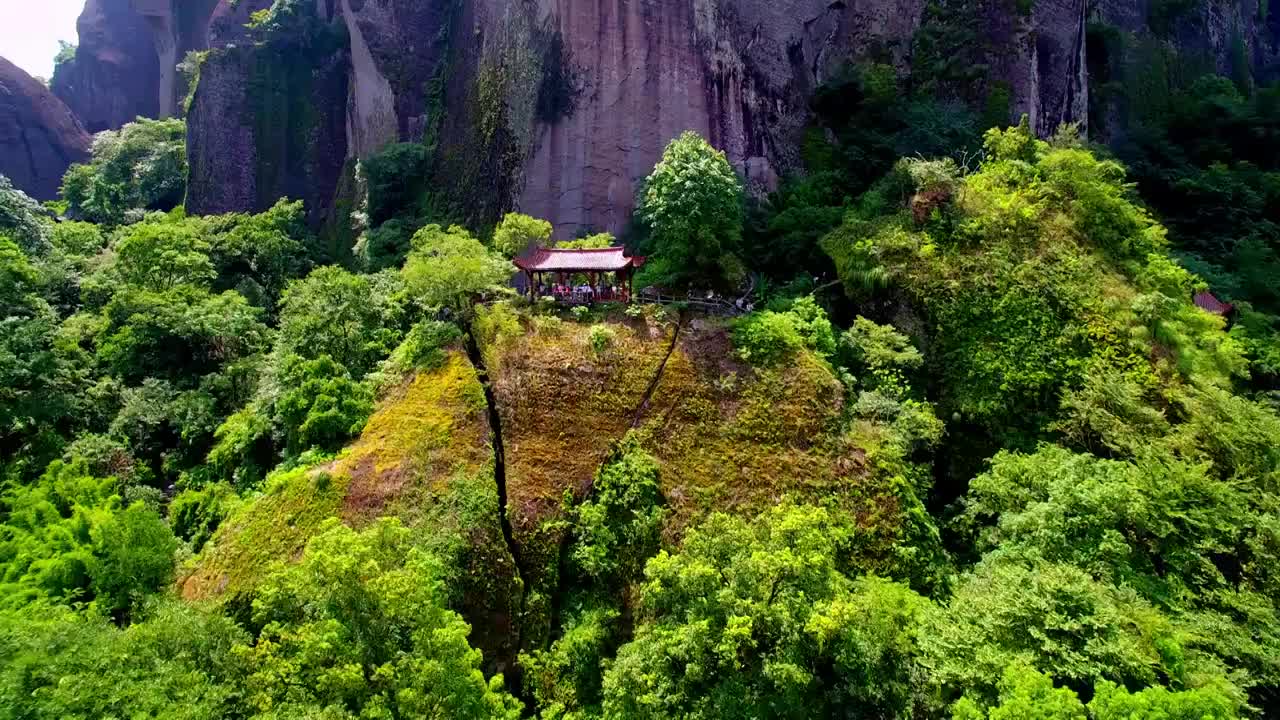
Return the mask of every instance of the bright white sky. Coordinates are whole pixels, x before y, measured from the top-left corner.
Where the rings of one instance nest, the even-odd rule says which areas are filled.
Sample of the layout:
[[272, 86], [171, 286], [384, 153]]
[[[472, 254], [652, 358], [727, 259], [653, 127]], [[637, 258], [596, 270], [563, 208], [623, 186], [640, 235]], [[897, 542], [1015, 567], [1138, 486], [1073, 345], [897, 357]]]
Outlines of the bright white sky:
[[0, 0], [0, 55], [22, 68], [34, 76], [49, 78], [53, 70], [53, 60], [59, 49], [58, 39], [77, 44], [76, 20], [84, 6], [86, 0]]

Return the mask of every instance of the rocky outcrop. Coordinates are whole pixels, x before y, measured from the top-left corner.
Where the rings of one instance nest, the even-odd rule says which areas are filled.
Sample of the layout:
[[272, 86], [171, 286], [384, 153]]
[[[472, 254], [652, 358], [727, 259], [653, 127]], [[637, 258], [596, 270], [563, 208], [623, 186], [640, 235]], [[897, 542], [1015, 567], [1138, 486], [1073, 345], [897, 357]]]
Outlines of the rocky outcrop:
[[255, 12], [269, 8], [272, 4], [272, 0], [219, 0], [210, 17], [208, 27], [208, 47], [218, 48], [233, 44], [242, 44], [249, 40], [250, 34], [245, 25], [251, 21], [251, 15]]
[[1027, 114], [1032, 128], [1041, 136], [1050, 135], [1065, 123], [1088, 124], [1088, 82], [1086, 60], [1086, 0], [1034, 0], [1027, 14], [1007, 11], [987, 16], [987, 30], [995, 40], [991, 74], [992, 81], [1007, 83], [1011, 93], [1011, 120]]
[[[655, 0], [548, 0], [540, 5], [503, 0], [413, 2], [409, 0], [340, 0], [324, 10], [345, 26], [349, 51], [345, 149], [350, 157], [363, 159], [392, 141], [426, 141], [437, 146], [442, 175], [463, 202], [482, 196], [488, 215], [513, 207], [550, 219], [563, 234], [586, 228], [621, 232], [628, 222], [637, 186], [671, 139], [689, 128], [703, 134], [726, 152], [757, 193], [773, 189], [779, 176], [799, 168], [798, 137], [808, 121], [810, 93], [848, 60], [873, 54], [908, 71], [912, 38], [924, 11], [924, 0], [864, 3], [854, 7], [841, 0]], [[1030, 113], [1042, 130], [1085, 117], [1083, 0], [1046, 0], [1032, 17], [1011, 22], [999, 42], [1002, 78], [1011, 86], [1015, 110]], [[235, 182], [220, 174], [205, 178], [193, 173], [193, 188], [206, 183], [224, 188]]]
[[583, 227], [620, 232], [628, 221], [638, 182], [650, 171], [668, 141], [686, 129], [697, 130], [722, 149], [758, 193], [772, 189], [779, 175], [798, 169], [799, 134], [808, 120], [808, 101], [813, 90], [847, 61], [883, 50], [904, 71], [909, 61], [910, 40], [920, 23], [924, 0], [849, 4], [839, 0], [782, 0], [774, 3], [745, 0], [665, 0], [661, 2], [556, 0], [549, 13], [550, 23], [566, 49], [562, 59], [576, 84], [573, 110], [558, 118], [539, 117], [517, 204], [523, 211], [550, 218], [561, 232], [570, 233]]
[[[393, 141], [425, 142], [432, 150], [437, 173], [433, 185], [457, 206], [475, 207], [486, 220], [512, 207], [550, 219], [562, 235], [585, 229], [624, 231], [638, 185], [671, 139], [688, 128], [702, 133], [725, 152], [757, 194], [773, 188], [780, 177], [799, 168], [800, 135], [810, 120], [809, 100], [814, 90], [850, 60], [864, 58], [893, 64], [905, 75], [913, 70], [913, 42], [927, 13], [925, 0], [603, 0], [321, 0], [320, 16], [344, 28], [347, 96], [340, 108], [316, 108], [327, 128], [340, 116], [346, 132], [343, 142], [312, 149], [315, 158], [341, 151], [348, 160], [364, 158]], [[1087, 124], [1090, 114], [1088, 9], [1085, 0], [994, 0], [978, 3], [973, 63], [985, 69], [985, 93], [1007, 95], [1010, 121], [1026, 113], [1037, 132], [1047, 136], [1064, 123]], [[1260, 80], [1274, 64], [1277, 19], [1262, 22], [1253, 1], [1213, 0], [1201, 19], [1213, 31], [1170, 39], [1172, 46], [1203, 49], [1225, 73], [1243, 57]], [[1146, 0], [1102, 0], [1092, 11], [1135, 25], [1134, 33], [1148, 32]], [[211, 162], [208, 177], [192, 174], [193, 193], [229, 194], [241, 170], [229, 165], [225, 176]], [[213, 140], [192, 139], [209, 147], [234, 147], [235, 126], [209, 129]], [[223, 2], [214, 11], [209, 33], [226, 32], [234, 12]], [[251, 85], [253, 78], [243, 75], [208, 82]], [[252, 206], [261, 207], [264, 185], [257, 183]], [[237, 72], [224, 61], [219, 72]], [[232, 209], [229, 198], [215, 206]]]
[[[290, 153], [295, 172], [303, 155], [327, 168], [305, 193], [316, 198], [335, 188], [341, 162], [366, 157], [393, 141], [422, 141], [434, 148], [440, 190], [464, 205], [483, 197], [482, 216], [513, 208], [549, 218], [562, 234], [584, 229], [623, 231], [637, 186], [669, 140], [687, 128], [701, 132], [726, 153], [755, 192], [765, 192], [798, 166], [799, 135], [809, 120], [809, 96], [849, 59], [869, 58], [911, 71], [914, 38], [926, 13], [925, 0], [545, 0], [316, 0], [317, 15], [343, 27], [343, 52], [310, 59], [310, 77], [331, 92], [342, 74], [346, 98], [307, 112], [306, 131], [323, 144]], [[986, 88], [1008, 92], [1010, 119], [1026, 113], [1039, 133], [1048, 135], [1064, 122], [1088, 123], [1090, 96], [1087, 15], [1119, 28], [1133, 44], [1154, 40], [1209, 69], [1262, 83], [1280, 78], [1280, 13], [1266, 13], [1255, 0], [1211, 0], [1174, 17], [1152, 17], [1172, 6], [1139, 0], [1080, 0], [979, 1], [980, 63], [987, 68]], [[203, 112], [255, 95], [255, 79], [244, 57], [256, 40], [244, 27], [253, 12], [270, 7], [270, 0], [87, 0], [78, 58], [55, 76], [55, 89], [93, 130], [117, 126], [135, 116], [174, 112], [185, 89], [172, 67], [191, 49], [223, 48], [233, 56], [212, 61]], [[279, 164], [244, 169], [210, 156], [196, 159], [210, 176], [192, 175], [193, 191], [207, 206], [228, 209], [259, 207], [277, 184], [298, 190], [297, 180], [262, 182], [279, 172]], [[192, 134], [193, 144], [254, 162], [278, 151], [237, 145], [249, 123], [214, 124], [210, 115]], [[252, 190], [232, 188], [243, 174], [252, 175]], [[1141, 70], [1151, 64], [1132, 57], [1125, 61]], [[339, 143], [330, 131], [339, 124], [344, 132]], [[1098, 117], [1114, 116], [1117, 110], [1100, 108]]]
[[348, 98], [348, 55], [344, 50], [286, 43], [281, 45], [228, 47], [210, 54], [202, 70], [188, 116], [188, 157], [190, 168], [186, 211], [195, 214], [266, 210], [279, 198], [303, 199], [310, 219], [317, 224], [329, 211], [347, 156], [345, 112]]
[[160, 65], [147, 21], [133, 9], [130, 0], [88, 0], [77, 22], [79, 45], [74, 59], [63, 64], [57, 69], [51, 82], [52, 90], [76, 115], [90, 133], [117, 128], [139, 116], [156, 118], [160, 113]]
[[176, 67], [189, 53], [248, 39], [244, 26], [252, 12], [269, 7], [272, 0], [243, 0], [233, 5], [233, 0], [88, 0], [77, 24], [80, 42], [75, 58], [58, 68], [52, 83], [53, 91], [69, 105], [90, 132], [117, 128], [137, 117], [167, 117], [181, 113], [188, 87]]
[[[472, 10], [484, 47], [479, 56], [518, 78], [516, 90], [541, 82], [541, 90], [531, 98], [509, 92], [505, 110], [523, 162], [512, 202], [524, 212], [548, 218], [565, 235], [585, 228], [621, 232], [629, 219], [638, 183], [651, 169], [669, 140], [688, 129], [700, 132], [725, 153], [757, 194], [773, 189], [779, 176], [801, 169], [798, 152], [813, 90], [851, 60], [889, 61], [905, 73], [910, 70], [912, 42], [926, 9], [924, 0], [887, 0], [855, 4], [837, 0], [656, 0], [552, 0], [530, 18], [522, 4], [489, 0]], [[990, 82], [1009, 87], [1012, 115], [1028, 113], [1041, 133], [1050, 133], [1061, 123], [1087, 120], [1084, 0], [1040, 0], [1025, 18], [1007, 3], [992, 3], [983, 31], [988, 34]], [[559, 114], [545, 114], [548, 77], [568, 77], [569, 95]], [[520, 57], [532, 57], [532, 71], [519, 66]]]
[[91, 139], [67, 106], [38, 81], [5, 59], [0, 57], [0, 173], [10, 178], [14, 185], [36, 199], [45, 200], [56, 199], [63, 175], [71, 164], [87, 160]]

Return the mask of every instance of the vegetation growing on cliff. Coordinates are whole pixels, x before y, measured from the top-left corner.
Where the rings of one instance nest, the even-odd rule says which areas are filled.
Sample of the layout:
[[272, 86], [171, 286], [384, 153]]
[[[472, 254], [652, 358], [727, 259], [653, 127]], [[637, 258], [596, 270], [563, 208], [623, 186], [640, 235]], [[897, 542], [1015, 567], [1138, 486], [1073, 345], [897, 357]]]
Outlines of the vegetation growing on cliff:
[[[666, 718], [1247, 718], [1279, 712], [1280, 419], [1264, 395], [1277, 358], [1269, 293], [1273, 168], [1239, 162], [1252, 149], [1269, 150], [1270, 95], [1249, 98], [1214, 80], [1139, 145], [1134, 175], [1066, 131], [1044, 142], [1023, 126], [979, 133], [1002, 113], [1000, 87], [980, 87], [989, 118], [921, 94], [977, 78], [935, 22], [917, 40], [938, 76], [901, 79], [886, 65], [866, 64], [836, 78], [814, 100], [824, 126], [805, 146], [815, 174], [792, 182], [747, 221], [740, 182], [725, 156], [693, 133], [676, 138], [645, 183], [638, 202], [651, 281], [669, 288], [733, 290], [752, 271], [791, 285], [764, 282], [738, 318], [710, 317], [690, 304], [575, 307], [513, 299], [510, 258], [532, 245], [601, 246], [611, 235], [559, 241], [546, 221], [509, 213], [495, 229], [438, 223], [444, 213], [496, 220], [508, 187], [464, 205], [432, 179], [443, 165], [421, 145], [394, 145], [365, 163], [367, 231], [351, 268], [325, 264], [299, 204], [282, 201], [262, 213], [188, 218], [180, 207], [150, 213], [175, 172], [139, 140], [179, 126], [138, 124], [68, 176], [67, 209], [97, 222], [63, 222], [3, 184], [0, 191], [0, 717]], [[508, 107], [512, 78], [486, 57], [477, 88], [464, 192], [508, 174], [515, 140]], [[299, 66], [261, 69], [255, 129], [285, 141], [279, 159], [293, 156]], [[284, 1], [256, 19], [262, 43], [287, 23], [315, 24], [310, 5]], [[1192, 303], [1206, 283], [1243, 304], [1235, 324]], [[969, 10], [954, 4], [931, 9], [940, 19]]]
[[62, 196], [69, 214], [75, 218], [110, 226], [135, 220], [147, 211], [167, 211], [181, 204], [185, 195], [187, 166], [185, 123], [180, 120], [149, 120], [140, 118], [116, 131], [104, 131], [95, 136], [90, 163], [70, 167], [63, 181]]

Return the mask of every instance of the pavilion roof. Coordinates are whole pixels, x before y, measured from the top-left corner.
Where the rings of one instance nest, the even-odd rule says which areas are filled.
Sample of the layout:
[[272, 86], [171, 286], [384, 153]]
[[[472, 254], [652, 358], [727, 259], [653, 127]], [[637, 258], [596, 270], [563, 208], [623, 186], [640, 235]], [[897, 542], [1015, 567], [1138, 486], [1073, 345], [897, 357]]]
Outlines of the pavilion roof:
[[515, 265], [522, 270], [538, 272], [612, 272], [643, 265], [645, 258], [628, 256], [624, 247], [611, 247], [600, 249], [557, 249], [539, 248], [514, 260]]

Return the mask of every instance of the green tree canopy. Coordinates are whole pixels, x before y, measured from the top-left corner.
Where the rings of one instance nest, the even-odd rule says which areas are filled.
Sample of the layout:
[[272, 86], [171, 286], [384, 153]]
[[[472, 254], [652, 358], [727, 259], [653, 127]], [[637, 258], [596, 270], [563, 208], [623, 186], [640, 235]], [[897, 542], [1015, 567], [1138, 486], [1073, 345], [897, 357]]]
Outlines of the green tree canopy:
[[376, 276], [357, 275], [336, 266], [326, 266], [314, 270], [306, 278], [290, 282], [281, 297], [280, 329], [277, 347], [280, 351], [309, 359], [327, 355], [360, 379], [395, 348], [403, 335], [400, 303], [395, 296], [398, 291], [395, 273]]
[[417, 232], [413, 239], [413, 248], [403, 270], [404, 278], [410, 292], [428, 307], [447, 308], [465, 316], [470, 314], [473, 301], [482, 296], [499, 294], [507, 285], [514, 272], [514, 266], [488, 249], [463, 228], [456, 226], [445, 229], [437, 225], [430, 225]]
[[15, 609], [42, 599], [69, 602], [92, 602], [100, 611], [122, 614], [171, 581], [177, 543], [172, 533], [155, 512], [139, 504], [125, 506], [117, 493], [116, 480], [89, 476], [82, 464], [67, 465], [55, 461], [37, 483], [14, 489], [2, 498], [9, 511], [0, 529], [0, 605]]
[[27, 252], [40, 252], [47, 248], [49, 230], [45, 212], [39, 203], [12, 185], [11, 181], [5, 175], [0, 175], [0, 235], [6, 235]]
[[859, 717], [909, 718], [920, 681], [915, 640], [918, 622], [930, 603], [903, 586], [875, 578], [854, 579], [842, 572], [842, 561], [858, 531], [839, 516], [819, 508], [786, 506], [770, 511], [756, 523], [717, 514], [689, 533], [679, 554], [659, 553], [646, 568], [635, 639], [623, 647], [605, 679], [605, 718], [810, 718], [857, 710]]
[[147, 210], [168, 210], [181, 204], [186, 187], [186, 123], [181, 119], [152, 120], [140, 119], [117, 130], [100, 132], [95, 138], [90, 163], [73, 165], [64, 177], [62, 191], [71, 216], [107, 225], [116, 225], [131, 220], [132, 214]]
[[333, 521], [308, 546], [300, 563], [280, 569], [262, 584], [253, 605], [253, 619], [262, 630], [255, 644], [237, 651], [252, 671], [247, 680], [248, 703], [261, 713], [289, 716], [351, 713], [359, 717], [444, 717], [461, 720], [520, 717], [520, 704], [503, 690], [501, 676], [486, 681], [480, 670], [480, 653], [467, 643], [468, 625], [455, 613], [446, 608], [441, 563], [414, 544], [412, 532], [393, 520], [382, 520], [360, 534]]
[[743, 186], [723, 152], [715, 150], [697, 133], [689, 131], [672, 141], [642, 187], [635, 215], [649, 231], [648, 248], [650, 259], [643, 272], [642, 281], [675, 287], [707, 284], [722, 288], [732, 287], [742, 275], [742, 264], [738, 254], [743, 224]]
[[544, 247], [548, 245], [553, 230], [550, 222], [518, 213], [507, 213], [494, 231], [492, 247], [506, 258], [516, 257], [531, 247]]

